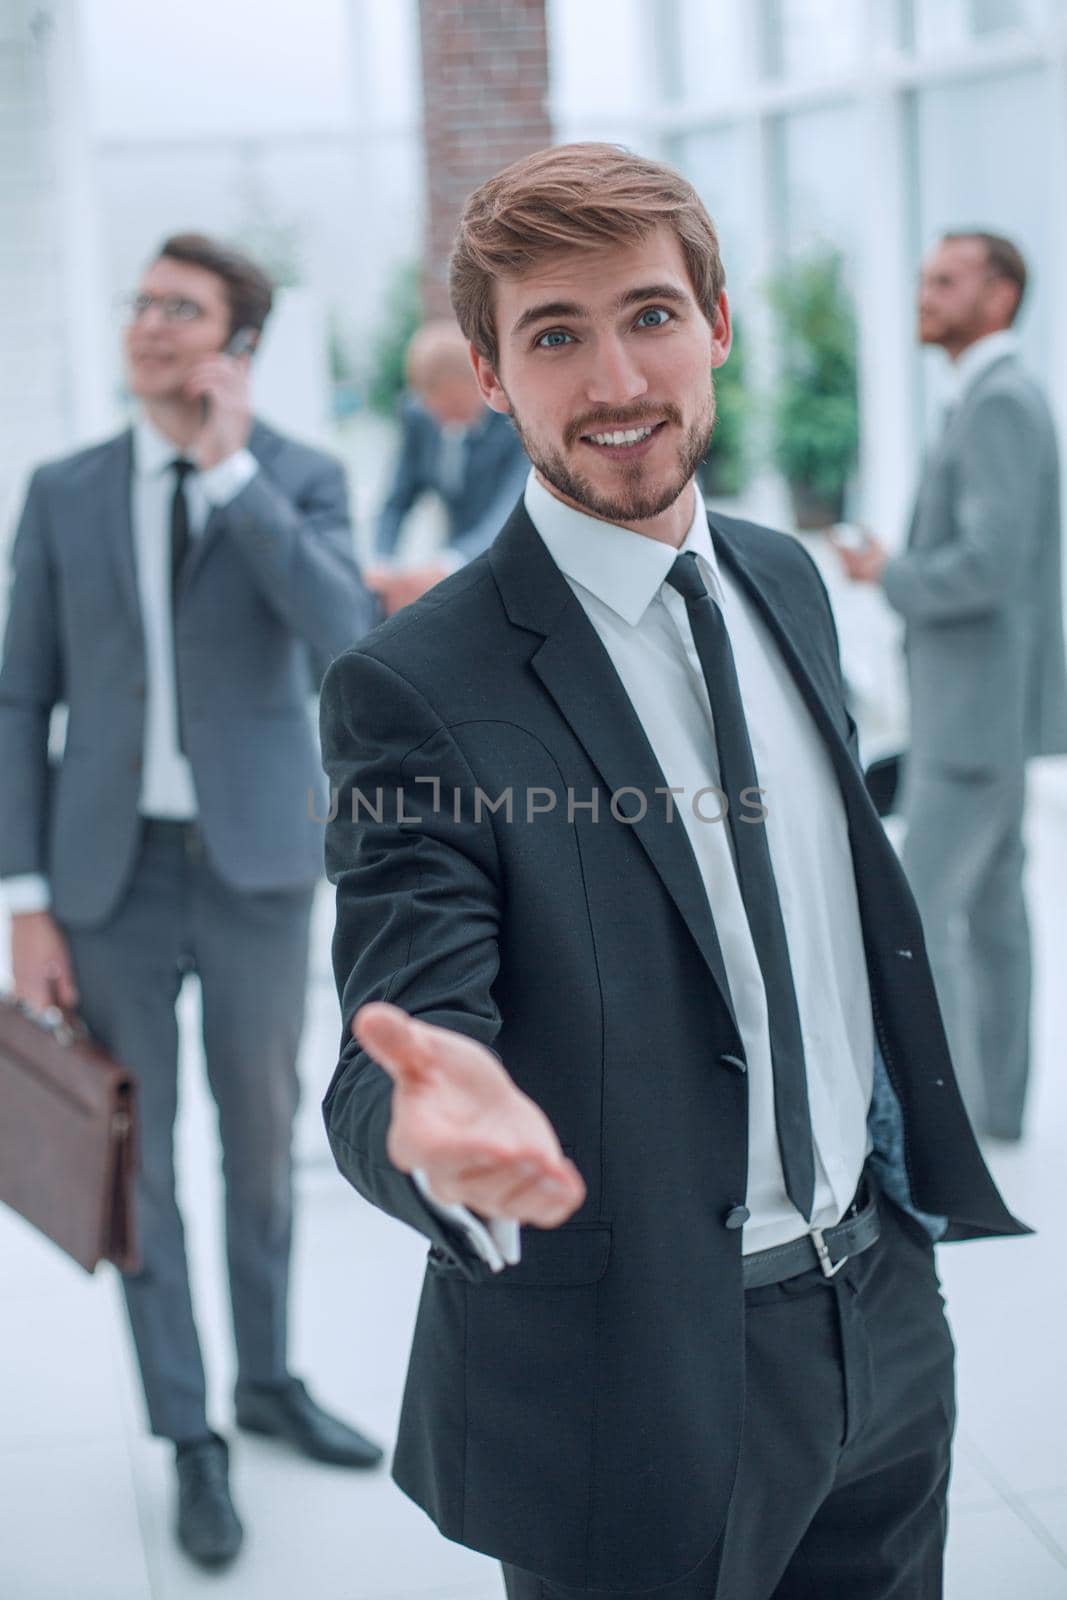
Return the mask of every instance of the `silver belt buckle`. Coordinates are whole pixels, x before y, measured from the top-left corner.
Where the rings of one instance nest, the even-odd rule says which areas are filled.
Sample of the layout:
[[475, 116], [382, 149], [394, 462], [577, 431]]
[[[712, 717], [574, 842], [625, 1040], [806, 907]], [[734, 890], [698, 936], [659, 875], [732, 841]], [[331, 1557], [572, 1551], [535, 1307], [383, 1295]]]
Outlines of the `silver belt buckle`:
[[849, 1255], [844, 1255], [837, 1263], [833, 1263], [823, 1235], [823, 1229], [814, 1227], [810, 1231], [810, 1235], [816, 1253], [821, 1270], [827, 1279], [833, 1278], [849, 1260]]

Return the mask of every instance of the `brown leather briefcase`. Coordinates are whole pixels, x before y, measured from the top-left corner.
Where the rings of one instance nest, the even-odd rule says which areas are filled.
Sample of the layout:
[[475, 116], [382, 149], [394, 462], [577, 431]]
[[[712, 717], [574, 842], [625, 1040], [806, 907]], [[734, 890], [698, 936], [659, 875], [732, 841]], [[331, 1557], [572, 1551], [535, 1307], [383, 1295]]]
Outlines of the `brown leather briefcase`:
[[0, 1198], [41, 1231], [90, 1273], [102, 1259], [128, 1271], [138, 1267], [133, 1228], [133, 1184], [136, 1154], [135, 1083], [131, 1074], [90, 1040], [83, 1026], [57, 1009], [39, 1015], [10, 998], [0, 997]]

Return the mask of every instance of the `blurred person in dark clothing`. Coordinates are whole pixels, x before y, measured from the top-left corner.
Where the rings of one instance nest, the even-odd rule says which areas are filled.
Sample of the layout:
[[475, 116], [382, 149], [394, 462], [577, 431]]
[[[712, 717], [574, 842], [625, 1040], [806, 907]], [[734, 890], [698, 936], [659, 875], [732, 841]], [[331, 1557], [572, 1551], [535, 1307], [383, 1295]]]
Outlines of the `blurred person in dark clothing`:
[[1067, 686], [1064, 653], [1058, 448], [1049, 403], [1021, 363], [1013, 327], [1026, 286], [1026, 263], [1013, 243], [992, 233], [946, 234], [923, 263], [918, 296], [918, 335], [923, 344], [940, 346], [953, 364], [953, 388], [940, 436], [926, 460], [905, 552], [892, 559], [875, 538], [840, 553], [854, 580], [880, 583], [889, 602], [904, 619], [911, 711], [911, 745], [905, 785], [905, 864], [917, 899], [957, 1072], [972, 1117], [981, 1132], [1010, 1142], [1020, 1139], [1030, 1062], [1031, 982], [1030, 936], [1023, 888], [1025, 767], [1029, 757], [1067, 752]]
[[447, 513], [447, 547], [437, 558], [407, 569], [381, 568], [368, 574], [368, 583], [378, 591], [387, 614], [410, 602], [464, 562], [482, 553], [494, 538], [521, 493], [530, 465], [511, 420], [486, 407], [471, 370], [466, 341], [456, 323], [439, 319], [426, 324], [414, 334], [407, 353], [408, 392], [401, 406], [402, 437], [392, 485], [377, 522], [377, 548], [381, 557], [393, 558], [407, 514], [427, 491], [438, 495]]
[[[34, 472], [17, 535], [0, 688], [0, 869], [11, 917], [15, 992], [32, 1006], [77, 1009], [95, 1037], [138, 1075], [141, 1158], [136, 1218], [143, 1265], [123, 1283], [153, 1433], [176, 1444], [179, 1542], [199, 1563], [218, 1566], [236, 1555], [243, 1533], [228, 1490], [228, 1445], [210, 1429], [173, 1166], [179, 1040], [175, 1006], [187, 971], [200, 977], [207, 1072], [218, 1110], [225, 1182], [227, 1252], [237, 1358], [237, 1425], [286, 1439], [306, 1455], [347, 1466], [374, 1466], [380, 1449], [317, 1406], [287, 1365], [287, 1297], [292, 1214], [291, 1149], [312, 898], [323, 856], [315, 793], [321, 782], [308, 700], [330, 660], [363, 632], [372, 609], [355, 567], [344, 474], [337, 462], [257, 422], [250, 411], [249, 361], [272, 305], [271, 283], [251, 260], [201, 235], [171, 237], [145, 271], [131, 304], [124, 342], [128, 386], [140, 405], [132, 429]], [[63, 760], [49, 770], [49, 717], [60, 702], [69, 708]]]

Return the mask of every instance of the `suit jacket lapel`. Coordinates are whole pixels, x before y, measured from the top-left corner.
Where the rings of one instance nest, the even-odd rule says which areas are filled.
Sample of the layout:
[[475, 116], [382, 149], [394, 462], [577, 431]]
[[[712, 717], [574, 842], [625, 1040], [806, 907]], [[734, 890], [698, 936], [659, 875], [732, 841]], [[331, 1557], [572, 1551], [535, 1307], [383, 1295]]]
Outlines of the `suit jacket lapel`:
[[813, 584], [799, 590], [783, 582], [778, 570], [760, 559], [745, 540], [735, 538], [709, 518], [717, 552], [738, 579], [771, 632], [824, 741], [838, 778], [851, 828], [875, 820], [880, 830], [861, 772], [849, 748], [841, 713], [841, 696], [836, 664], [827, 654], [806, 646], [805, 641], [825, 636], [826, 622]]
[[636, 818], [631, 826], [699, 948], [732, 1018], [733, 1010], [725, 968], [711, 910], [684, 825], [676, 810], [672, 822], [667, 823], [666, 796], [654, 793], [667, 785], [643, 728], [602, 643], [520, 504], [488, 555], [511, 622], [542, 635], [544, 641], [531, 658], [532, 667], [600, 775], [610, 795], [622, 789], [635, 789], [648, 801], [644, 817], [636, 817], [639, 806], [634, 794], [619, 799], [620, 814], [628, 800]]
[[99, 515], [102, 521], [103, 539], [111, 552], [121, 594], [139, 629], [142, 624], [133, 536], [131, 503], [133, 458], [132, 431], [128, 429], [114, 440], [101, 461], [101, 488], [99, 500]]
[[[179, 593], [183, 592], [193, 580], [223, 531], [225, 526], [225, 507], [212, 507], [200, 536], [193, 540], [182, 569], [179, 581]], [[248, 447], [259, 463], [264, 463], [274, 454], [278, 446], [277, 436], [257, 419], [253, 424], [248, 443]]]
[[1006, 363], [1015, 363], [1014, 352], [1004, 351], [980, 370], [947, 405], [940, 427], [936, 429], [925, 451], [918, 479], [909, 526], [906, 549], [921, 548], [923, 541], [923, 518], [924, 502], [931, 489], [951, 467], [961, 437], [965, 437], [971, 426], [970, 411], [988, 379], [994, 374], [1001, 372]]

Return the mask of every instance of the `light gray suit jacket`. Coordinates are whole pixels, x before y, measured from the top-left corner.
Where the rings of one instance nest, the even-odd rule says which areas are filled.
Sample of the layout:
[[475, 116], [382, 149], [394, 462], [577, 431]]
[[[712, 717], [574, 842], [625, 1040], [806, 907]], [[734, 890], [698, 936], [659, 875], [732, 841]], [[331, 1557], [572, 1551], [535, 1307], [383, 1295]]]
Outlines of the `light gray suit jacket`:
[[[236, 888], [250, 891], [310, 885], [322, 872], [323, 842], [324, 786], [309, 701], [331, 659], [359, 638], [371, 621], [372, 602], [360, 582], [353, 555], [344, 475], [339, 463], [256, 422], [249, 444], [261, 470], [228, 505], [214, 510], [183, 567], [177, 606], [177, 666], [184, 746], [193, 771], [205, 849], [220, 875]], [[38, 469], [32, 479], [13, 551], [13, 578], [0, 679], [0, 877], [40, 872], [50, 879], [55, 915], [69, 925], [90, 926], [107, 920], [133, 870], [138, 846], [146, 668], [131, 522], [132, 434], [128, 433]], [[48, 738], [51, 710], [64, 702], [68, 709], [66, 746], [59, 765], [48, 764]]]
[[883, 581], [888, 600], [903, 617], [910, 693], [912, 759], [966, 774], [1020, 767], [1029, 756], [1067, 752], [1067, 678], [1065, 674], [1058, 453], [1051, 413], [1041, 392], [1013, 356], [1006, 354], [983, 371], [965, 392], [926, 465], [915, 506], [907, 552], [889, 563]]

